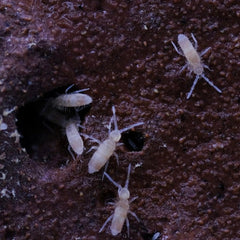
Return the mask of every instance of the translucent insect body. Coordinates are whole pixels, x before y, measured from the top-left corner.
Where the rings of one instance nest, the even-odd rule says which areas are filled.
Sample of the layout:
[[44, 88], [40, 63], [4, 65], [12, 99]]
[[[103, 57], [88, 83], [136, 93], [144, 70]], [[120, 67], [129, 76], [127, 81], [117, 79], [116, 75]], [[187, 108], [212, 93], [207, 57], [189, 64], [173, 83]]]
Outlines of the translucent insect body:
[[205, 68], [209, 69], [207, 65], [203, 64], [201, 61], [201, 57], [211, 49], [210, 47], [202, 51], [199, 55], [197, 51], [197, 45], [198, 47], [197, 41], [193, 34], [191, 34], [192, 38], [193, 39], [195, 44], [195, 49], [188, 38], [188, 37], [183, 34], [179, 34], [178, 37], [178, 43], [182, 51], [183, 52], [179, 51], [175, 44], [171, 42], [174, 48], [179, 55], [184, 56], [187, 60], [187, 64], [184, 65], [180, 71], [181, 73], [187, 66], [189, 69], [191, 73], [193, 71], [196, 76], [196, 77], [192, 86], [188, 94], [187, 95], [187, 99], [189, 99], [200, 77], [201, 77], [211, 86], [217, 91], [220, 93], [222, 92], [219, 88], [214, 85], [204, 74], [204, 68]]
[[118, 234], [122, 231], [123, 225], [126, 220], [126, 222], [128, 234], [129, 237], [129, 221], [127, 215], [129, 213], [136, 218], [137, 222], [139, 220], [135, 213], [131, 211], [130, 211], [129, 207], [130, 203], [134, 201], [137, 197], [136, 197], [129, 201], [130, 195], [130, 193], [128, 189], [129, 180], [131, 168], [131, 164], [129, 164], [128, 169], [127, 180], [126, 178], [125, 186], [123, 187], [119, 184], [114, 181], [107, 173], [104, 173], [107, 178], [117, 187], [118, 187], [118, 200], [115, 205], [115, 209], [113, 214], [107, 219], [99, 231], [100, 232], [102, 232], [105, 227], [110, 220], [112, 220], [110, 228], [112, 235], [116, 236]]
[[[112, 108], [113, 116], [110, 121], [109, 126], [109, 131], [108, 138], [102, 142], [92, 137], [85, 134], [81, 134], [84, 136], [91, 139], [99, 144], [99, 146], [97, 147], [92, 147], [92, 149], [96, 149], [95, 153], [94, 153], [89, 162], [88, 167], [88, 172], [91, 174], [98, 171], [106, 164], [105, 170], [105, 172], [108, 165], [108, 161], [110, 157], [114, 154], [118, 162], [118, 158], [117, 156], [114, 152], [116, 148], [117, 144], [120, 140], [121, 136], [121, 133], [126, 131], [132, 128], [143, 124], [143, 122], [140, 122], [129, 126], [120, 130], [118, 130], [117, 120], [116, 116], [115, 107], [113, 106]], [[112, 120], [114, 123], [114, 129], [112, 132], [111, 129]]]
[[71, 93], [67, 93], [68, 91], [73, 85], [72, 85], [66, 89], [65, 94], [62, 94], [57, 97], [52, 101], [52, 105], [57, 108], [60, 109], [66, 108], [73, 107], [77, 108], [92, 103], [92, 99], [89, 95], [80, 93], [81, 92], [88, 90], [89, 89], [82, 89]]

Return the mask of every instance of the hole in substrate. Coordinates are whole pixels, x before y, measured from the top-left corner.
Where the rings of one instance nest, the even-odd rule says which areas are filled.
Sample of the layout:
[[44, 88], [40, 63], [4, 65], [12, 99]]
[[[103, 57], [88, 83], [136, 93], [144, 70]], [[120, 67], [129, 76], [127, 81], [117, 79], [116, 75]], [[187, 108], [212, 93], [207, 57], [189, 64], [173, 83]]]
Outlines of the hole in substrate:
[[225, 186], [223, 182], [221, 181], [220, 181], [217, 187], [217, 198], [220, 199], [224, 197]]
[[105, 190], [101, 192], [100, 192], [98, 196], [98, 203], [100, 206], [104, 206], [108, 204], [108, 203], [112, 203], [116, 201], [116, 196], [114, 192], [109, 190]]
[[5, 239], [14, 239], [15, 233], [13, 230], [7, 229], [5, 235]]
[[142, 223], [140, 221], [140, 224], [139, 231], [143, 239], [144, 240], [160, 240], [161, 233], [156, 231], [156, 232], [153, 233], [147, 230], [146, 226]]
[[141, 151], [144, 145], [144, 136], [141, 132], [135, 131], [129, 130], [131, 131], [124, 132], [122, 135], [122, 140], [125, 145], [129, 151]]
[[239, 105], [240, 103], [240, 97], [238, 97], [237, 102]]
[[161, 238], [158, 238], [162, 235], [158, 232], [156, 233], [141, 233], [142, 238], [145, 240], [158, 240]]
[[[64, 132], [64, 128], [59, 125], [52, 122], [47, 119], [49, 114], [46, 114], [47, 104], [49, 100], [54, 98], [64, 93], [68, 86], [64, 86], [47, 93], [35, 100], [27, 103], [22, 107], [21, 107], [17, 113], [17, 126], [18, 130], [21, 135], [20, 143], [23, 148], [24, 147], [32, 160], [48, 164], [49, 167], [59, 167], [66, 164], [69, 160], [73, 160], [68, 150], [68, 144], [66, 136]], [[76, 110], [74, 108], [70, 108], [61, 110], [56, 109], [51, 107], [50, 109], [53, 109], [62, 116], [63, 116], [65, 120], [73, 118], [76, 119], [76, 117], [80, 119], [81, 124], [83, 123], [85, 116], [90, 109], [90, 105], [87, 105]], [[61, 119], [56, 119], [56, 122], [59, 123]], [[75, 90], [73, 86], [73, 88], [71, 88], [71, 92]], [[81, 128], [78, 129], [81, 131]]]

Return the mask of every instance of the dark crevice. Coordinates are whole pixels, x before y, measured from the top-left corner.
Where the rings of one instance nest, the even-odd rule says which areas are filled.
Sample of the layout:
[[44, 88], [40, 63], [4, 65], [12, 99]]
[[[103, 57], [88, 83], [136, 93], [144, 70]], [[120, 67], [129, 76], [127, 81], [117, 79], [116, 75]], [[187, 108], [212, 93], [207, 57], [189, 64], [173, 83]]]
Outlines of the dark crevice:
[[122, 140], [126, 147], [129, 151], [141, 151], [143, 149], [144, 143], [144, 137], [143, 133], [136, 131], [129, 130], [131, 131], [124, 132], [122, 135]]
[[105, 191], [101, 191], [98, 196], [98, 204], [102, 205], [100, 206], [105, 206], [109, 203], [114, 203], [116, 199], [116, 196], [114, 192], [110, 190], [103, 190]]
[[5, 235], [5, 239], [14, 239], [15, 233], [14, 231], [7, 229]]
[[[67, 161], [71, 160], [71, 157], [67, 149], [68, 144], [63, 127], [60, 126], [49, 121], [43, 113], [46, 108], [47, 104], [49, 100], [54, 98], [65, 92], [65, 90], [68, 86], [63, 87], [59, 88], [45, 94], [41, 97], [25, 104], [23, 107], [21, 107], [17, 113], [17, 126], [18, 130], [21, 135], [20, 143], [22, 147], [26, 149], [27, 152], [32, 160], [44, 163], [49, 165], [49, 167], [59, 167], [66, 164]], [[91, 106], [87, 105], [80, 108], [79, 109], [71, 108], [60, 110], [56, 110], [67, 119], [76, 118], [76, 117], [80, 119], [80, 123], [83, 123], [86, 115], [89, 111]], [[73, 87], [72, 91], [77, 89]]]
[[141, 233], [141, 235], [143, 239], [144, 240], [154, 240], [152, 239], [157, 240], [161, 239], [158, 237], [158, 239], [156, 234], [155, 236], [153, 235], [157, 233]]

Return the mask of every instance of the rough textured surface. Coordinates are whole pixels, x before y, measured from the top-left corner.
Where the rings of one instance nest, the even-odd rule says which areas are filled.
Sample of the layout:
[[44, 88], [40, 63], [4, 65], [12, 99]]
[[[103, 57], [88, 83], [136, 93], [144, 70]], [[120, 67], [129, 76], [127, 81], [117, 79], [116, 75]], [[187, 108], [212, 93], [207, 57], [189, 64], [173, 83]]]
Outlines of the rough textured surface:
[[[38, 116], [40, 107], [34, 112], [21, 110], [22, 106], [51, 91], [75, 83], [78, 89], [89, 87], [88, 93], [94, 100], [90, 109], [85, 115], [84, 132], [102, 140], [107, 137], [107, 125], [111, 116], [111, 105], [116, 106], [120, 129], [138, 121], [144, 121], [145, 125], [136, 129], [145, 136], [144, 148], [138, 152], [130, 152], [123, 146], [117, 149], [120, 161], [119, 167], [112, 158], [107, 172], [121, 185], [125, 181], [127, 165], [131, 162], [133, 166], [129, 188], [132, 196], [139, 196], [130, 206], [141, 220], [140, 224], [130, 216], [130, 239], [148, 240], [157, 231], [161, 233], [160, 239], [240, 239], [240, 207], [239, 203], [240, 189], [240, 86], [239, 82], [240, 64], [240, 5], [238, 0], [204, 1], [114, 0], [74, 0], [70, 1], [56, 0], [1, 0], [0, 7], [0, 105], [1, 110], [0, 139], [0, 239], [113, 239], [108, 229], [101, 234], [97, 233], [105, 220], [113, 212], [107, 202], [115, 200], [117, 189], [107, 180], [101, 181], [102, 172], [92, 175], [87, 174], [87, 164], [91, 154], [83, 154], [81, 161], [73, 161], [67, 150], [67, 144], [60, 130], [52, 131], [42, 124], [34, 126], [32, 116]], [[189, 75], [187, 70], [180, 75], [178, 71], [184, 64], [184, 58], [175, 53], [170, 40], [176, 42], [178, 33], [194, 34], [198, 41], [200, 51], [207, 47], [213, 48], [202, 60], [212, 71], [205, 70], [206, 76], [223, 91], [221, 95], [201, 79], [191, 98], [186, 101], [186, 95], [191, 86], [195, 76]], [[15, 118], [26, 119], [25, 129], [31, 129], [32, 153], [28, 154], [20, 143]], [[114, 239], [127, 239], [125, 226], [122, 233]], [[91, 144], [87, 142], [85, 147], [89, 148]]]

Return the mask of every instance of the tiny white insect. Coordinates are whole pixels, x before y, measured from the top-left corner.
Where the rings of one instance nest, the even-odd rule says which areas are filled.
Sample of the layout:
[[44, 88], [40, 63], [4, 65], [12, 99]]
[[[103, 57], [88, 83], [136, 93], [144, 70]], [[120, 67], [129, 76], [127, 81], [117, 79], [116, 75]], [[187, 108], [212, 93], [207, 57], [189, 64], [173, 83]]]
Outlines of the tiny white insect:
[[73, 159], [75, 159], [74, 155], [71, 149], [79, 156], [82, 154], [84, 147], [83, 141], [81, 136], [78, 130], [80, 120], [77, 116], [77, 119], [73, 118], [67, 120], [65, 116], [56, 109], [52, 107], [51, 103], [48, 102], [44, 108], [41, 113], [41, 115], [49, 121], [63, 128], [68, 140], [69, 146], [68, 145], [68, 150]]
[[187, 66], [189, 69], [191, 73], [193, 71], [196, 76], [196, 77], [192, 86], [188, 94], [187, 95], [187, 99], [189, 99], [200, 77], [201, 77], [211, 86], [217, 91], [220, 93], [222, 92], [219, 88], [214, 85], [204, 74], [204, 68], [205, 68], [209, 69], [207, 65], [203, 64], [201, 61], [201, 57], [211, 49], [211, 47], [208, 48], [202, 51], [200, 54], [196, 51], [198, 46], [197, 41], [193, 34], [191, 34], [193, 40], [195, 44], [195, 49], [188, 38], [188, 37], [183, 34], [179, 34], [178, 37], [178, 43], [182, 51], [181, 53], [173, 42], [171, 42], [174, 48], [179, 55], [184, 56], [187, 60], [187, 64], [184, 65], [180, 71], [181, 73]]
[[[144, 124], [143, 122], [139, 122], [135, 124], [129, 126], [120, 130], [118, 128], [116, 115], [115, 111], [115, 107], [113, 106], [112, 108], [113, 116], [110, 121], [109, 126], [109, 131], [108, 138], [102, 142], [92, 137], [85, 134], [81, 134], [84, 136], [91, 139], [99, 144], [99, 146], [97, 147], [92, 147], [89, 151], [93, 149], [97, 149], [93, 155], [90, 160], [88, 164], [88, 172], [91, 174], [98, 171], [106, 164], [104, 173], [106, 170], [108, 165], [108, 161], [110, 157], [114, 154], [118, 162], [118, 157], [116, 153], [114, 152], [117, 146], [117, 143], [120, 141], [121, 137], [121, 133], [122, 133], [134, 127]], [[114, 124], [114, 130], [111, 131], [111, 126], [113, 120]]]
[[88, 90], [89, 89], [84, 89], [75, 91], [71, 93], [67, 93], [68, 91], [73, 85], [71, 85], [66, 89], [65, 94], [61, 94], [61, 95], [52, 100], [52, 105], [57, 108], [59, 109], [77, 107], [75, 108], [80, 107], [92, 103], [92, 99], [89, 95], [80, 93], [81, 92]]
[[82, 138], [78, 130], [78, 125], [76, 121], [72, 119], [69, 119], [66, 125], [66, 134], [68, 141], [69, 145], [68, 149], [70, 153], [74, 160], [75, 158], [72, 152], [71, 153], [71, 149], [76, 153], [78, 157], [81, 155], [84, 149], [84, 146]]
[[139, 223], [139, 219], [134, 212], [130, 211], [130, 203], [134, 201], [138, 197], [135, 197], [129, 201], [130, 195], [130, 193], [128, 189], [129, 180], [131, 168], [131, 164], [129, 164], [128, 169], [127, 180], [126, 178], [125, 186], [123, 187], [119, 184], [114, 181], [107, 173], [104, 173], [107, 178], [117, 187], [118, 187], [118, 198], [119, 198], [115, 205], [115, 209], [113, 214], [109, 217], [107, 219], [99, 231], [100, 232], [102, 232], [105, 227], [110, 220], [112, 220], [110, 228], [112, 235], [116, 236], [118, 234], [122, 231], [123, 225], [126, 220], [127, 231], [129, 237], [129, 221], [127, 216], [128, 214], [129, 213], [136, 218], [136, 219]]

